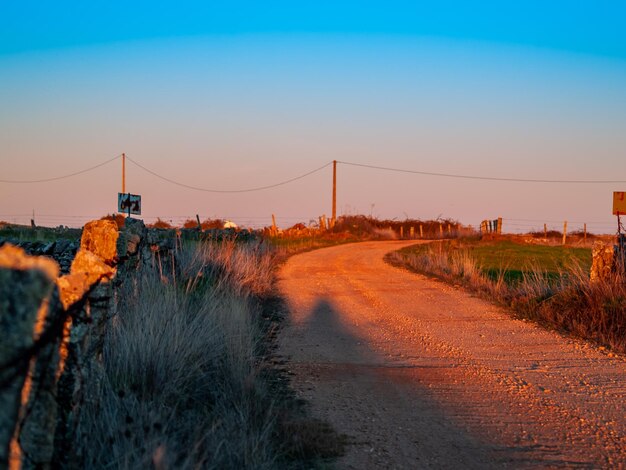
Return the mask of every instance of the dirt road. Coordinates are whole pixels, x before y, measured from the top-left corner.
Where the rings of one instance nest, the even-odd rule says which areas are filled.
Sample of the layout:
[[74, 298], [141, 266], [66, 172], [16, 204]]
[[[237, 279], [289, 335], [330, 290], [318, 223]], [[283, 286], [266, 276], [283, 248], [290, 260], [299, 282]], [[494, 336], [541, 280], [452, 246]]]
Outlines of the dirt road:
[[280, 287], [288, 302], [291, 318], [280, 336], [280, 351], [287, 359], [297, 393], [311, 403], [314, 415], [327, 420], [351, 442], [344, 457], [339, 460], [339, 468], [514, 468], [527, 467], [626, 468], [626, 361], [523, 321], [513, 319], [506, 312], [455, 287], [386, 265], [383, 254], [412, 243], [406, 242], [368, 242], [318, 250], [292, 257], [281, 270]]

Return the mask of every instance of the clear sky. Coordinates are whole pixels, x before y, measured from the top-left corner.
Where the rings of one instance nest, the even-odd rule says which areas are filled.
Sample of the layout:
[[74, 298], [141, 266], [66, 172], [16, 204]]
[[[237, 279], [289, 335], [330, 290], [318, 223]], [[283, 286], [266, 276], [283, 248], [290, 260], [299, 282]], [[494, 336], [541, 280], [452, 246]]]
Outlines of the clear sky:
[[[0, 180], [39, 179], [71, 173], [97, 164], [123, 152], [155, 172], [192, 186], [220, 189], [237, 189], [271, 184], [305, 173], [334, 159], [421, 171], [511, 178], [626, 180], [626, 2], [570, 1], [305, 2], [38, 2], [0, 2]], [[392, 173], [339, 165], [338, 212], [362, 213], [397, 219], [450, 217], [472, 225], [485, 218], [505, 217], [511, 230], [538, 228], [568, 219], [574, 227], [588, 221], [592, 231], [612, 232], [611, 197], [613, 190], [626, 190], [626, 183], [587, 185], [489, 182]], [[330, 167], [292, 184], [254, 193], [218, 194], [192, 191], [163, 182], [128, 163], [127, 190], [142, 195], [145, 218], [223, 217], [246, 223], [267, 223], [274, 212], [282, 226], [330, 213], [331, 175]], [[120, 185], [120, 161], [63, 181], [38, 184], [0, 184], [0, 220], [28, 221], [33, 208], [40, 224], [73, 224], [114, 210]]]

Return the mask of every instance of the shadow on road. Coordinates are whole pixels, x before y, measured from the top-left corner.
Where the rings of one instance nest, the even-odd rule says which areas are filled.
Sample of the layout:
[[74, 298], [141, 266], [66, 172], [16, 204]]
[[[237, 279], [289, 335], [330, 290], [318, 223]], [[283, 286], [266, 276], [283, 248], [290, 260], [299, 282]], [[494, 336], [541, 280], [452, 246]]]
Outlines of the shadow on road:
[[427, 386], [433, 375], [433, 368], [392, 364], [371, 347], [367, 340], [354, 334], [354, 328], [341, 322], [342, 315], [328, 298], [320, 297], [303, 323], [295, 325], [299, 350], [294, 356], [297, 388], [305, 390], [306, 398], [315, 397], [314, 411], [332, 423], [339, 432], [348, 435], [350, 445], [344, 460], [345, 466], [357, 468], [416, 468], [420, 467], [455, 468], [485, 468], [501, 466], [504, 462], [497, 456], [502, 450], [473, 436], [446, 417]]
[[[461, 403], [463, 394], [456, 393], [453, 378], [458, 365], [450, 361], [425, 365], [390, 360], [365, 339], [355, 333], [356, 326], [343, 323], [342, 318], [351, 318], [343, 314], [329, 298], [319, 297], [303, 322], [294, 325], [298, 351], [292, 355], [291, 362], [296, 386], [312, 404], [314, 413], [331, 423], [339, 433], [347, 435], [349, 444], [346, 456], [341, 461], [341, 465], [350, 468], [483, 468], [555, 466], [584, 466], [583, 462], [562, 459], [561, 449], [521, 441], [516, 445], [503, 446], [499, 440], [498, 428], [502, 429], [508, 424], [499, 422], [499, 415], [488, 416], [490, 433], [472, 434], [472, 422], [484, 421], [484, 408], [472, 409], [472, 403]], [[490, 398], [485, 396], [482, 401], [491, 407]], [[442, 407], [442, 401], [452, 405], [453, 413], [450, 406]]]

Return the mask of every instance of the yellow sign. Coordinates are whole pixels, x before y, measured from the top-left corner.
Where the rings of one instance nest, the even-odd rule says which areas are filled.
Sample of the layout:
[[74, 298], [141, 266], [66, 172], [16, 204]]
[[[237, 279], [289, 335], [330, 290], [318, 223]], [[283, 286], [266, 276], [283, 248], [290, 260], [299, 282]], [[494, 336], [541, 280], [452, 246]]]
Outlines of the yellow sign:
[[613, 215], [626, 215], [626, 192], [613, 192]]

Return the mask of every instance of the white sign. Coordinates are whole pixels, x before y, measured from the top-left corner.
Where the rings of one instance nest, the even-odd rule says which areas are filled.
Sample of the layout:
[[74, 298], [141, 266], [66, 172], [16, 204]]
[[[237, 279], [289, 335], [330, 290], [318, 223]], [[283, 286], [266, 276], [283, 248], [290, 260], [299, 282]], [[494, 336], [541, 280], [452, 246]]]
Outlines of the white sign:
[[130, 215], [141, 215], [141, 196], [127, 193], [118, 193], [118, 212], [124, 213]]

